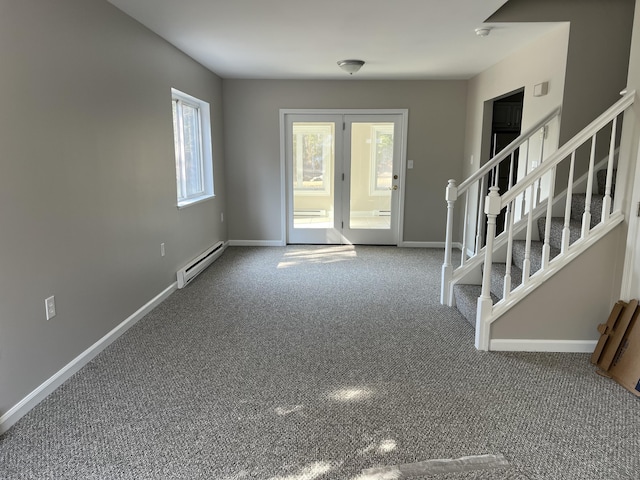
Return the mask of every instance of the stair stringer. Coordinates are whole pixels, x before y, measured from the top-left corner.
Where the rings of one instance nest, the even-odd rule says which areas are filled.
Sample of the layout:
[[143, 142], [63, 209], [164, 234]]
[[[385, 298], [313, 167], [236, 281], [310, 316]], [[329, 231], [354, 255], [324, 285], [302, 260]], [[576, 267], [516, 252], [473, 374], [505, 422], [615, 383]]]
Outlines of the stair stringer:
[[[512, 291], [507, 300], [501, 300], [494, 305], [490, 314], [483, 325], [481, 318], [476, 318], [476, 332], [479, 328], [490, 329], [489, 350], [554, 351], [568, 351], [566, 344], [575, 339], [551, 338], [547, 334], [544, 339], [536, 339], [518, 338], [519, 343], [527, 346], [527, 348], [514, 348], [514, 340], [494, 337], [493, 324], [500, 319], [500, 322], [509, 322], [509, 312], [518, 305], [525, 302], [527, 297], [533, 292], [545, 285], [549, 286], [557, 280], [556, 276], [566, 267], [577, 261], [585, 261], [584, 255], [591, 247], [608, 238], [613, 231], [624, 221], [624, 214], [617, 212], [611, 215], [607, 223], [598, 225], [591, 229], [588, 236], [578, 240], [571, 245], [567, 253], [559, 256], [550, 261], [547, 268], [540, 270], [531, 276], [526, 284], [521, 285]], [[571, 288], [572, 282], [559, 283], [556, 292]], [[544, 344], [552, 344], [559, 342], [557, 350], [546, 348]], [[593, 345], [589, 341], [585, 347], [588, 351], [593, 351]], [[611, 292], [611, 281], [607, 288], [610, 298]], [[589, 335], [594, 335], [596, 330], [594, 325], [593, 331], [589, 330]], [[607, 302], [606, 308], [610, 308], [612, 302]], [[540, 313], [540, 304], [536, 310]]]

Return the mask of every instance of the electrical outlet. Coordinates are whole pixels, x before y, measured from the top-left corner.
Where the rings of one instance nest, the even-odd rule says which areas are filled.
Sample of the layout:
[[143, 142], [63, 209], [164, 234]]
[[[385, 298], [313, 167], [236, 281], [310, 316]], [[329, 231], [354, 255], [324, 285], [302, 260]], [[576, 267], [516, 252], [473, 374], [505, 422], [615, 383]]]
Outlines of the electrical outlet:
[[165, 255], [165, 243], [161, 243], [160, 248], [161, 256], [164, 257]]
[[409, 169], [413, 169], [414, 167], [414, 161], [412, 160], [408, 160], [407, 163], [407, 168]]
[[46, 299], [45, 298], [46, 319], [49, 320], [54, 317], [56, 316], [55, 298], [56, 297], [52, 296]]

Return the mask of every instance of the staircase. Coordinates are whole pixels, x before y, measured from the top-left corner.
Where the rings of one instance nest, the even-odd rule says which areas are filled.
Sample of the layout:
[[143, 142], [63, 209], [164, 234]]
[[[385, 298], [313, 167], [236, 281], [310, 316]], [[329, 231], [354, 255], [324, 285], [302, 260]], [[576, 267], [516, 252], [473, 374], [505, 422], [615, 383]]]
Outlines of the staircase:
[[[549, 145], [545, 143], [550, 127], [559, 128], [559, 109], [555, 110], [527, 131], [470, 177], [458, 185], [455, 180], [450, 180], [446, 190], [447, 212], [447, 228], [445, 258], [442, 270], [441, 303], [457, 307], [463, 315], [476, 329], [475, 346], [481, 350], [489, 350], [492, 324], [557, 272], [600, 240], [624, 220], [620, 198], [615, 203], [613, 194], [617, 175], [627, 175], [628, 159], [617, 158], [619, 124], [625, 111], [633, 104], [636, 92], [630, 92], [559, 149], [548, 155]], [[454, 268], [452, 263], [453, 227], [456, 222], [462, 225], [460, 265]], [[518, 178], [501, 193], [494, 180], [504, 168], [508, 169], [508, 178]], [[464, 201], [461, 218], [456, 219], [456, 202]], [[517, 159], [522, 163], [516, 176]], [[576, 172], [584, 172], [578, 179]]]
[[[514, 240], [512, 246], [512, 262], [508, 270], [505, 262], [493, 262], [491, 270], [490, 293], [494, 305], [505, 297], [505, 277], [509, 273], [511, 284], [509, 290], [514, 290], [522, 285], [523, 269], [527, 254], [526, 240]], [[477, 301], [482, 292], [482, 285], [460, 283], [453, 286], [453, 294], [456, 306], [465, 318], [475, 327], [476, 323]], [[572, 195], [569, 228], [569, 246], [580, 239], [582, 231], [582, 218], [585, 210], [587, 195], [584, 193]], [[561, 254], [564, 225], [564, 217], [551, 217], [549, 243], [550, 247], [549, 261]], [[598, 179], [598, 190], [599, 196], [592, 197], [590, 230], [600, 222], [602, 209], [604, 201], [604, 180], [606, 176], [606, 170], [600, 170], [597, 175]], [[543, 252], [544, 242], [532, 239], [529, 254], [530, 272], [532, 276], [541, 269], [543, 264]], [[539, 238], [544, 238], [546, 226], [546, 216], [537, 219], [537, 232]]]

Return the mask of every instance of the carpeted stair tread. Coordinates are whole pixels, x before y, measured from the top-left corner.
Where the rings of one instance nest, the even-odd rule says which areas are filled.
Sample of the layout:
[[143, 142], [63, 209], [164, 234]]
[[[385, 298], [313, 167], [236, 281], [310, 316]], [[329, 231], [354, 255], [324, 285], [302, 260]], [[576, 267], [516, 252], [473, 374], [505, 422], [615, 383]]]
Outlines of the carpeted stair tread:
[[[560, 249], [562, 244], [562, 232], [564, 228], [564, 219], [561, 217], [552, 217], [549, 244], [556, 249]], [[581, 232], [582, 222], [579, 220], [570, 220], [570, 245], [581, 237]], [[538, 227], [540, 238], [544, 238], [546, 223], [546, 217], [540, 217], [538, 220]]]
[[[504, 289], [504, 279], [506, 272], [506, 263], [493, 263], [491, 274], [491, 293], [496, 296], [500, 301], [503, 297]], [[511, 264], [511, 292], [520, 285], [522, 281], [522, 270], [515, 265]]]
[[[541, 241], [531, 241], [530, 260], [531, 265], [530, 272], [531, 275], [538, 271], [541, 267], [542, 263], [542, 250], [545, 243]], [[512, 255], [513, 263], [520, 268], [522, 267], [525, 257], [526, 247], [526, 240], [514, 240], [513, 245], [513, 253]], [[550, 260], [560, 254], [560, 249], [550, 244]]]
[[[477, 300], [482, 292], [482, 285], [464, 284], [456, 284], [453, 289], [453, 293], [457, 308], [460, 312], [475, 329], [477, 307]], [[500, 299], [491, 293], [492, 300], [494, 304]]]
[[[573, 194], [572, 199], [571, 220], [581, 221], [586, 205], [586, 194], [582, 193], [583, 194]], [[591, 229], [601, 221], [603, 202], [603, 197], [594, 194], [591, 199], [591, 206], [590, 210], [591, 214]]]

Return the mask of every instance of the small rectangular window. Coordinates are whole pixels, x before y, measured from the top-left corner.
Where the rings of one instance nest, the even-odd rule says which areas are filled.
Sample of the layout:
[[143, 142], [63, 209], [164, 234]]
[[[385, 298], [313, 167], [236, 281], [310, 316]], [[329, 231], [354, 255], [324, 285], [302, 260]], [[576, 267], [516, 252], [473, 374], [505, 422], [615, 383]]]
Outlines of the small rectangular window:
[[177, 189], [177, 203], [179, 208], [213, 197], [213, 172], [211, 138], [210, 111], [208, 103], [172, 88], [172, 103]]

